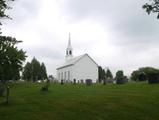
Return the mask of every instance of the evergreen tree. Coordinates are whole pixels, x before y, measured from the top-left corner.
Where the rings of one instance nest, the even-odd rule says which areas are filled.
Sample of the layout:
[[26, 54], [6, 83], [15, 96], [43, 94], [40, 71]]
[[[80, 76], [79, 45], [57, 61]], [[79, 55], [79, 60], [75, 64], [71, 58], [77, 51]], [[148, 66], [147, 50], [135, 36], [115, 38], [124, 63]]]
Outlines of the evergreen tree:
[[98, 70], [99, 82], [101, 83], [105, 78], [105, 70], [100, 66], [99, 65]]
[[113, 76], [110, 70], [108, 68], [106, 72], [106, 77], [109, 78], [111, 78], [112, 80]]
[[38, 80], [42, 80], [47, 79], [47, 75], [46, 68], [44, 63], [40, 64], [40, 62], [34, 57], [31, 62], [32, 63], [27, 62], [24, 68], [23, 73], [23, 79], [26, 80], [30, 80], [34, 81], [34, 82]]
[[25, 66], [23, 71], [23, 75], [22, 75], [24, 80], [26, 80], [30, 81], [32, 78], [32, 67], [30, 62], [27, 62]]
[[40, 79], [41, 79], [41, 71], [40, 62], [34, 57], [31, 62], [32, 72], [32, 79], [34, 82]]
[[42, 61], [41, 68], [41, 76], [42, 80], [47, 79], [47, 74], [45, 65]]

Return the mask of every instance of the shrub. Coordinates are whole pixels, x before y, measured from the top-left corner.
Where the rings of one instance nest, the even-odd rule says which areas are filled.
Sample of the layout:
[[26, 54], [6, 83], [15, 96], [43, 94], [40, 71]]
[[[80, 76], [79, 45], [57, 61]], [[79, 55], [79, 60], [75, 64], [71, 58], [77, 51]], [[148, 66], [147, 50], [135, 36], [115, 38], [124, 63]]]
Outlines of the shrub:
[[159, 83], [159, 72], [152, 72], [148, 74], [148, 83], [150, 84]]
[[50, 82], [48, 79], [46, 83], [41, 89], [41, 91], [48, 91], [49, 86]]

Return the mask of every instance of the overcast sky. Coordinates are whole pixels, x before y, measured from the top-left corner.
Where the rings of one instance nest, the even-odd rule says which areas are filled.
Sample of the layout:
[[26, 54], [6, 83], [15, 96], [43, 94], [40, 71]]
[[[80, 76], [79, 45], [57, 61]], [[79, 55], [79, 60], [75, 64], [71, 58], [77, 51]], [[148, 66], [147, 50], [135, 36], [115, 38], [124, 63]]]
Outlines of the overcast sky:
[[151, 66], [159, 68], [159, 20], [156, 19], [156, 16], [152, 15], [148, 16], [142, 8], [142, 6], [147, 0], [37, 0], [17, 0], [10, 5], [14, 8], [7, 13], [14, 19], [12, 20], [4, 20], [2, 30], [4, 35], [10, 35], [17, 38], [19, 40], [23, 40], [19, 47], [26, 51], [28, 56], [27, 61], [29, 61], [35, 56], [39, 61], [44, 62], [47, 68], [48, 73], [51, 74], [56, 75], [56, 68], [64, 62], [65, 56], [65, 50], [67, 46], [68, 41], [68, 37], [69, 31], [71, 34], [71, 40], [73, 48], [74, 57], [86, 53], [88, 53], [97, 63], [105, 68], [109, 67], [114, 73], [118, 70], [124, 70], [124, 73], [128, 75], [134, 70], [140, 67], [147, 66]]

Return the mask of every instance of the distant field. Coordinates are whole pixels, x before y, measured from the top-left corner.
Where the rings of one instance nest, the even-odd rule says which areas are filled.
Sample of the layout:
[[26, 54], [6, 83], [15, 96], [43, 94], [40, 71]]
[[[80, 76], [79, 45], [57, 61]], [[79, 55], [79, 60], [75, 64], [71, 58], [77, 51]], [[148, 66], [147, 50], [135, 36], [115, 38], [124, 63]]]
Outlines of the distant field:
[[105, 85], [107, 86], [99, 85], [88, 86], [82, 85], [57, 85], [51, 84], [49, 92], [44, 92], [40, 91], [41, 85], [39, 84], [16, 84], [11, 86], [10, 102], [8, 106], [6, 106], [1, 102], [5, 99], [0, 97], [0, 120], [159, 120], [159, 85], [149, 85], [146, 83], [131, 83], [133, 84], [119, 85]]

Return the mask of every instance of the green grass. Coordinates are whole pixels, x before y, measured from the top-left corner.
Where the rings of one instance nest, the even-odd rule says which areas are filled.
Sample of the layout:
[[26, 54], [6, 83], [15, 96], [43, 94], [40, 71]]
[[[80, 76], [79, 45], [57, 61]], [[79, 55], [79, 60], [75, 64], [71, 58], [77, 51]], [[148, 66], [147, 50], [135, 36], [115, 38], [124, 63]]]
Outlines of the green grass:
[[49, 92], [44, 92], [40, 91], [41, 85], [39, 84], [33, 84], [27, 83], [23, 84], [15, 84], [11, 86], [10, 100], [9, 105], [3, 105], [4, 98], [0, 98], [0, 120], [159, 120], [159, 85], [149, 85], [146, 83], [134, 83], [123, 85], [105, 85], [107, 86], [99, 85], [88, 86], [82, 85], [57, 85], [51, 84], [50, 89], [49, 87]]

